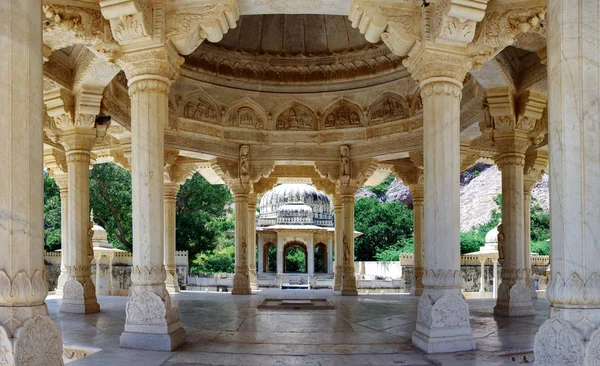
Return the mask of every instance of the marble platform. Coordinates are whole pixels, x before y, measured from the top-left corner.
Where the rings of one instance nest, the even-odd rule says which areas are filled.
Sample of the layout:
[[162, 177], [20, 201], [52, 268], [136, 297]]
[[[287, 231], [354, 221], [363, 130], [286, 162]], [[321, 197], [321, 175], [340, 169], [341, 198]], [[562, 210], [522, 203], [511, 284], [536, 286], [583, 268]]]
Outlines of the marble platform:
[[[61, 329], [65, 346], [94, 349], [98, 352], [68, 364], [75, 366], [83, 365], [172, 366], [197, 365], [443, 365], [514, 365], [510, 358], [518, 358], [532, 352], [535, 332], [548, 316], [548, 302], [544, 299], [533, 300], [537, 313], [533, 316], [509, 319], [493, 316], [494, 299], [469, 299], [472, 329], [477, 343], [477, 351], [451, 354], [426, 355], [412, 346], [410, 341], [416, 318], [417, 298], [405, 294], [375, 295], [360, 295], [356, 297], [340, 297], [330, 291], [286, 290], [264, 290], [249, 296], [235, 296], [217, 293], [182, 292], [171, 297], [179, 307], [182, 320], [187, 333], [187, 343], [175, 352], [142, 351], [119, 348], [119, 337], [124, 327], [126, 297], [98, 297], [102, 311], [96, 314], [59, 314], [60, 297], [50, 296], [47, 301], [51, 315]], [[312, 298], [326, 298], [334, 304], [335, 310], [258, 310], [257, 306], [264, 298]]]

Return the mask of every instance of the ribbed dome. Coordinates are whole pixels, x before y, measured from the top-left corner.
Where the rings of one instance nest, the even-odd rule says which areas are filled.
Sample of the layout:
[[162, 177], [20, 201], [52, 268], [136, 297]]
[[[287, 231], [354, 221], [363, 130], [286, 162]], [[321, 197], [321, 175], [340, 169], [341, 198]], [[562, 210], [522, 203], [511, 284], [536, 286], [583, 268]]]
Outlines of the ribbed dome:
[[263, 195], [259, 204], [258, 226], [268, 226], [278, 224], [289, 224], [293, 225], [304, 224], [309, 224], [329, 227], [333, 226], [333, 217], [331, 211], [331, 205], [329, 199], [325, 194], [306, 184], [282, 184]]
[[497, 244], [498, 242], [498, 229], [497, 227], [493, 227], [486, 235], [485, 240], [486, 244], [488, 243], [492, 243]]

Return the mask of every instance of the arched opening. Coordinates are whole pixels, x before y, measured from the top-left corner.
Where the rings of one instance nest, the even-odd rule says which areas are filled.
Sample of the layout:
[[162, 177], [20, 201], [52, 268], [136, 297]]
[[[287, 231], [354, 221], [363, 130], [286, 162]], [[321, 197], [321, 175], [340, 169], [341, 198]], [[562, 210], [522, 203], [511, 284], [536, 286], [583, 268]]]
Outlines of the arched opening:
[[269, 242], [264, 244], [263, 251], [263, 272], [277, 272], [277, 251], [276, 244]]
[[320, 242], [315, 245], [314, 252], [314, 269], [315, 273], [327, 273], [327, 248], [326, 244]]
[[308, 263], [307, 247], [304, 243], [300, 242], [290, 242], [284, 245], [284, 267], [283, 271], [286, 273], [307, 273]]

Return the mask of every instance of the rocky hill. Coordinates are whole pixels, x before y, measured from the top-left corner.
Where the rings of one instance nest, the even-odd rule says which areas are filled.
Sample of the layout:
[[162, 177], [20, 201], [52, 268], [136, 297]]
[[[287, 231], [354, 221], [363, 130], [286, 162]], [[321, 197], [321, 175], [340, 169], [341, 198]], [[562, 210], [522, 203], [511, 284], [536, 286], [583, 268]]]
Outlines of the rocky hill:
[[[501, 173], [496, 166], [492, 166], [483, 164], [478, 164], [461, 174], [461, 231], [467, 231], [489, 221], [493, 211], [498, 208], [494, 200], [497, 195], [501, 193]], [[412, 198], [408, 189], [400, 180], [395, 179], [391, 184], [385, 195], [381, 197], [380, 201], [384, 202], [389, 201], [401, 201], [412, 208]], [[549, 210], [549, 195], [548, 176], [545, 174], [540, 182], [537, 183], [532, 190], [532, 204], [539, 204], [545, 212]], [[368, 197], [377, 197], [367, 188], [362, 188], [357, 194], [357, 198]]]

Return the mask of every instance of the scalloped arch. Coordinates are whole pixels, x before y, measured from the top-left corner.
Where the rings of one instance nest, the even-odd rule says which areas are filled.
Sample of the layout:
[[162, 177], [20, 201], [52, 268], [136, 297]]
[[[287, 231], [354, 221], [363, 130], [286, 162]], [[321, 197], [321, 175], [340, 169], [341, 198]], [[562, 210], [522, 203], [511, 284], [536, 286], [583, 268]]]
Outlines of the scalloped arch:
[[363, 112], [360, 106], [356, 102], [343, 98], [333, 102], [327, 107], [323, 111], [320, 129], [346, 128], [359, 127], [366, 124]]
[[308, 131], [317, 129], [317, 121], [316, 114], [307, 106], [297, 101], [292, 101], [287, 103], [286, 103], [276, 111], [274, 121], [274, 129], [279, 130], [306, 130]]
[[216, 124], [220, 124], [221, 118], [219, 105], [204, 91], [200, 89], [189, 94], [183, 99], [184, 101], [181, 105], [180, 115], [185, 118]]
[[387, 92], [377, 97], [371, 104], [369, 108], [368, 117], [369, 125], [371, 125], [408, 118], [410, 114], [409, 111], [409, 106], [405, 98], [399, 94], [392, 92]]
[[231, 104], [228, 108], [223, 120], [223, 124], [229, 126], [256, 129], [264, 129], [271, 130], [272, 128], [270, 121], [264, 108], [258, 103], [252, 99], [247, 97], [244, 97]]

